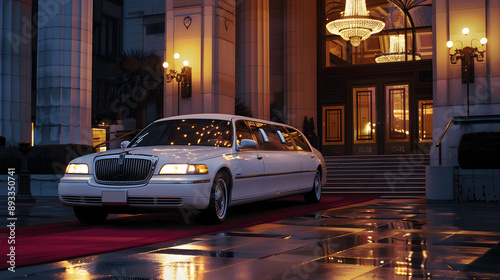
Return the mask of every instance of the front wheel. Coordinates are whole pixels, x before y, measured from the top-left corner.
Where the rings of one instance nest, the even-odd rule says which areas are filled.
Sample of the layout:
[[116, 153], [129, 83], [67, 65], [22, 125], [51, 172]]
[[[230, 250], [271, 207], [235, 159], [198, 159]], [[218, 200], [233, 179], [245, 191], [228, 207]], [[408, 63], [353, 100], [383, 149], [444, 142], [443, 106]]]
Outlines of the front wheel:
[[225, 221], [227, 212], [228, 204], [228, 180], [224, 173], [220, 172], [216, 174], [211, 191], [210, 200], [208, 208], [203, 212], [200, 218], [203, 223], [219, 224]]
[[306, 202], [311, 203], [317, 203], [320, 201], [321, 197], [321, 187], [322, 189], [321, 182], [321, 175], [319, 171], [317, 170], [314, 178], [312, 190], [307, 193], [304, 196]]
[[73, 209], [76, 216], [79, 221], [83, 224], [99, 224], [103, 223], [106, 219], [108, 215], [108, 212], [96, 207], [88, 207], [74, 206]]

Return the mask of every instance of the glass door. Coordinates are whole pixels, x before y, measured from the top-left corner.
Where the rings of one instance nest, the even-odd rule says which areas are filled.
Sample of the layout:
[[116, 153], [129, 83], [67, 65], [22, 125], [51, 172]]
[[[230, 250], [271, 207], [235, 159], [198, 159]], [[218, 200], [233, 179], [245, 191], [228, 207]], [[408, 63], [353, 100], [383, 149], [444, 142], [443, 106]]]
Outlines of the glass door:
[[409, 86], [405, 84], [403, 85], [396, 85], [386, 86], [386, 136], [385, 153], [392, 154], [410, 153], [410, 125], [409, 90]]
[[362, 88], [353, 88], [353, 127], [354, 133], [353, 150], [353, 154], [377, 154], [376, 127], [376, 98], [375, 87], [366, 87]]

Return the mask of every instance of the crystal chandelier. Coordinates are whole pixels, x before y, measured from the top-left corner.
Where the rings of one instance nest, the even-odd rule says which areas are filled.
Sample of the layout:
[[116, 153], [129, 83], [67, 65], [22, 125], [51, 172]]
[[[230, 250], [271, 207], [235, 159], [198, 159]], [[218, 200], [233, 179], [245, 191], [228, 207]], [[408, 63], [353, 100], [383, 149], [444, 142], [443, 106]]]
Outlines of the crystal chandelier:
[[326, 24], [326, 27], [330, 33], [341, 36], [345, 40], [350, 42], [354, 47], [359, 45], [361, 41], [367, 39], [372, 34], [378, 33], [385, 27], [385, 23], [381, 20], [370, 16], [367, 10], [365, 0], [347, 0], [346, 4], [345, 11], [341, 13], [341, 18], [330, 22]]
[[[375, 55], [375, 59], [377, 63], [396, 62], [409, 60], [408, 61], [413, 60], [413, 55], [409, 52], [405, 52], [405, 38], [404, 34], [400, 34], [396, 35], [389, 35], [389, 52], [382, 53]], [[421, 54], [415, 53], [415, 60], [421, 60]]]

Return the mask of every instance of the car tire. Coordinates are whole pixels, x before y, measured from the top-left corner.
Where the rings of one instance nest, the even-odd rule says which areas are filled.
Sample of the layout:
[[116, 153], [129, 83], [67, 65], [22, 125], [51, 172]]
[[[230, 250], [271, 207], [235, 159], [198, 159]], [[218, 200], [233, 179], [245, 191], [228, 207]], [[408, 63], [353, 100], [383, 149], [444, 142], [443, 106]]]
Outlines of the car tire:
[[312, 191], [310, 191], [304, 195], [305, 201], [309, 203], [317, 203], [320, 201], [321, 197], [322, 186], [321, 185], [321, 175], [319, 171], [317, 170], [315, 175], [314, 177], [313, 186], [311, 190]]
[[73, 209], [76, 216], [80, 223], [85, 224], [99, 224], [104, 223], [108, 215], [109, 214], [105, 211], [99, 208], [95, 207], [84, 207], [74, 206]]
[[228, 188], [229, 180], [226, 175], [222, 172], [218, 172], [214, 178], [214, 179], [210, 195], [210, 200], [208, 208], [201, 213], [199, 221], [202, 223], [215, 224], [219, 224], [224, 222], [226, 218], [227, 214], [228, 204]]

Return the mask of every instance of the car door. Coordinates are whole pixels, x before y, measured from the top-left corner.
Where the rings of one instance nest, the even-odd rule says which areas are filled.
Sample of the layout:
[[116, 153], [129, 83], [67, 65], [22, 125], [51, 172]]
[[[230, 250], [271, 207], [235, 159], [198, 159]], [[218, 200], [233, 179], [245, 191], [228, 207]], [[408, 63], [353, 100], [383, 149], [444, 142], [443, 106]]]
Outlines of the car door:
[[297, 157], [300, 161], [301, 167], [301, 173], [302, 175], [299, 180], [301, 187], [306, 189], [312, 187], [314, 178], [318, 164], [318, 160], [312, 152], [312, 150], [305, 137], [301, 132], [295, 129], [291, 128], [287, 128], [295, 144], [297, 151]]
[[300, 160], [294, 157], [294, 150], [292, 141], [287, 143], [284, 138], [280, 137], [280, 131], [284, 131], [284, 127], [262, 123], [258, 123], [252, 127], [252, 131], [257, 137], [261, 137], [263, 143], [259, 147], [262, 151], [261, 155], [264, 162], [265, 176], [263, 184], [263, 196], [271, 198], [281, 195], [285, 195], [289, 192], [297, 189], [301, 185], [297, 182], [300, 180], [301, 165]]
[[[241, 149], [235, 154], [233, 160], [235, 164], [233, 167], [235, 180], [233, 188], [233, 201], [256, 200], [262, 196], [262, 189], [265, 171], [264, 168], [264, 161], [260, 151], [256, 148], [254, 149]], [[236, 137], [237, 144], [241, 144], [241, 140], [246, 139], [256, 140], [253, 136], [244, 120], [235, 121]]]

